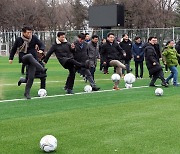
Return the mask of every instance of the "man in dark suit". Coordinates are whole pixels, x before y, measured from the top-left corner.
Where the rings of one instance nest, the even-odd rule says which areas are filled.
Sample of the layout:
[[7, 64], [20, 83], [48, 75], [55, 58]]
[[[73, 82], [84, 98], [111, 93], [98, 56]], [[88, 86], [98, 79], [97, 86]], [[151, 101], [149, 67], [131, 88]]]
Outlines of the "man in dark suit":
[[46, 70], [38, 61], [37, 53], [36, 49], [36, 45], [40, 46], [39, 47], [39, 51], [37, 51], [41, 53], [44, 52], [45, 45], [34, 35], [32, 35], [32, 29], [29, 27], [24, 27], [22, 30], [22, 35], [16, 39], [12, 49], [10, 53], [9, 59], [9, 63], [12, 64], [15, 53], [18, 51], [19, 55], [19, 62], [24, 64], [28, 66], [28, 73], [26, 86], [24, 95], [26, 99], [31, 99], [30, 94], [30, 90], [33, 84], [34, 79], [36, 70], [38, 70], [42, 72], [45, 72]]
[[152, 78], [150, 83], [149, 86], [153, 86], [154, 88], [155, 84], [155, 83], [158, 78], [161, 79], [162, 83], [162, 87], [163, 86], [167, 87], [168, 85], [165, 81], [163, 72], [162, 67], [159, 62], [159, 57], [158, 57], [154, 48], [154, 44], [155, 40], [154, 37], [149, 37], [148, 42], [149, 43], [147, 43], [143, 46], [145, 55], [146, 65], [149, 72], [149, 74]]

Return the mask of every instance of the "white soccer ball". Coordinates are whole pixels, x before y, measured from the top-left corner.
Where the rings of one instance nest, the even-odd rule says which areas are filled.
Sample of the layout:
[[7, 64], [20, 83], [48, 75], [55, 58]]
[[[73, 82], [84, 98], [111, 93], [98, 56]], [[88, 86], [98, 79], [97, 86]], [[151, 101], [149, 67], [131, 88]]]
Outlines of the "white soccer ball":
[[46, 152], [51, 152], [55, 150], [56, 150], [57, 146], [57, 139], [52, 135], [47, 135], [43, 137], [42, 138], [40, 141], [40, 149], [41, 149]]
[[38, 91], [38, 95], [39, 97], [43, 97], [47, 96], [47, 92], [46, 89], [39, 89]]
[[130, 88], [132, 88], [132, 84], [125, 83], [125, 87], [129, 89]]
[[159, 88], [158, 87], [155, 91], [155, 95], [158, 96], [162, 96], [163, 94], [163, 89]]
[[120, 80], [120, 75], [116, 73], [111, 76], [111, 80], [114, 82], [116, 82]]
[[92, 87], [90, 85], [86, 85], [84, 88], [84, 91], [88, 93], [92, 92]]
[[136, 78], [135, 77], [132, 73], [129, 73], [125, 75], [124, 78], [125, 83], [131, 84], [135, 82]]

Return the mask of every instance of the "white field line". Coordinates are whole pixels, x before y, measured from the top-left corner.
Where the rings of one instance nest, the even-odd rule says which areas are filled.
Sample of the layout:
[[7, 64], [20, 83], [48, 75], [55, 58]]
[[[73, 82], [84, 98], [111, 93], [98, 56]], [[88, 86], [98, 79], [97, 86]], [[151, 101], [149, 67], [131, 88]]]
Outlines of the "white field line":
[[[9, 84], [0, 84], [0, 86], [17, 86], [17, 83], [11, 83]], [[65, 81], [46, 81], [46, 83], [65, 83]], [[110, 79], [95, 79], [95, 81], [108, 81], [112, 79]], [[85, 80], [83, 80], [75, 80], [75, 82], [81, 82]], [[33, 82], [33, 84], [40, 84], [40, 82]], [[146, 79], [148, 78], [144, 78], [142, 79], [137, 79], [140, 80]], [[24, 84], [23, 82], [22, 84]], [[17, 82], [18, 82], [18, 81], [17, 80]]]
[[[81, 92], [73, 94], [67, 94], [57, 95], [53, 95], [40, 98], [42, 97], [33, 97], [30, 99], [44, 99], [48, 98], [63, 97], [67, 96], [80, 95], [84, 94], [99, 93], [107, 92], [116, 91], [112, 89], [110, 90], [106, 90], [94, 91], [90, 93], [85, 92]], [[19, 101], [28, 100], [24, 98], [22, 99], [15, 99], [5, 100], [1, 100], [0, 103], [7, 102], [12, 102]], [[138, 89], [143, 88], [147, 88], [150, 86], [142, 86], [138, 87], [133, 87], [129, 89]], [[120, 91], [123, 90], [129, 90], [127, 88], [124, 88], [120, 89]]]

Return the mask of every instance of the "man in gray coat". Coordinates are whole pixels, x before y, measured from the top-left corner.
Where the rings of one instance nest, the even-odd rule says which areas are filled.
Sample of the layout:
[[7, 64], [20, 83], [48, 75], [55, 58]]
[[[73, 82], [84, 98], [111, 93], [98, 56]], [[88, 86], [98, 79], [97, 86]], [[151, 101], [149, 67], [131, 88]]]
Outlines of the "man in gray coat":
[[97, 44], [98, 44], [98, 37], [97, 35], [93, 35], [90, 42], [88, 44], [88, 55], [90, 62], [90, 71], [92, 75], [92, 76], [94, 80], [94, 74], [96, 70], [97, 60], [99, 57], [99, 48]]

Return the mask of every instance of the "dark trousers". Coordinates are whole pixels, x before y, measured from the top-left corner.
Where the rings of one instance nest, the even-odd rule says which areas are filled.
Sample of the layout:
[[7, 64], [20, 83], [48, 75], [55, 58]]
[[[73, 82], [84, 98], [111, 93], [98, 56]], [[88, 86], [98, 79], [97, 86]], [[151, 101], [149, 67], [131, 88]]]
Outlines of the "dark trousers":
[[66, 63], [64, 67], [67, 69], [68, 69], [69, 73], [69, 74], [66, 81], [65, 85], [65, 89], [69, 89], [72, 90], [73, 89], [75, 77], [76, 71], [75, 66], [77, 68], [81, 68], [82, 66], [82, 64], [73, 59], [69, 59]]
[[138, 72], [138, 68], [140, 65], [140, 77], [143, 78], [143, 61], [135, 61], [135, 73], [136, 77], [139, 77]]
[[95, 67], [91, 67], [90, 70], [93, 80], [94, 80], [94, 74], [96, 70], [96, 68]]
[[157, 72], [152, 75], [152, 79], [151, 80], [150, 85], [154, 85], [156, 81], [158, 78], [161, 79], [162, 83], [165, 83], [164, 74], [163, 75], [163, 70], [161, 70]]
[[[40, 89], [46, 89], [46, 77], [43, 77], [38, 79], [40, 79]], [[22, 78], [20, 79], [21, 83], [27, 83], [28, 78], [26, 77], [27, 78]]]
[[22, 62], [23, 64], [28, 66], [28, 71], [27, 82], [25, 88], [25, 94], [29, 94], [30, 92], [30, 90], [32, 86], [34, 80], [36, 69], [42, 71], [43, 73], [44, 69], [43, 66], [34, 58], [32, 54], [27, 54], [22, 57]]
[[22, 63], [21, 72], [21, 74], [25, 74], [25, 69], [26, 65]]
[[[126, 65], [126, 72], [129, 73], [130, 73], [130, 61], [132, 60], [124, 60], [123, 63], [124, 64]], [[122, 70], [122, 74], [125, 74], [125, 70], [123, 68]]]
[[84, 75], [89, 82], [91, 86], [92, 87], [96, 87], [96, 84], [93, 78], [89, 69], [84, 68], [80, 68], [80, 71], [82, 75]]

